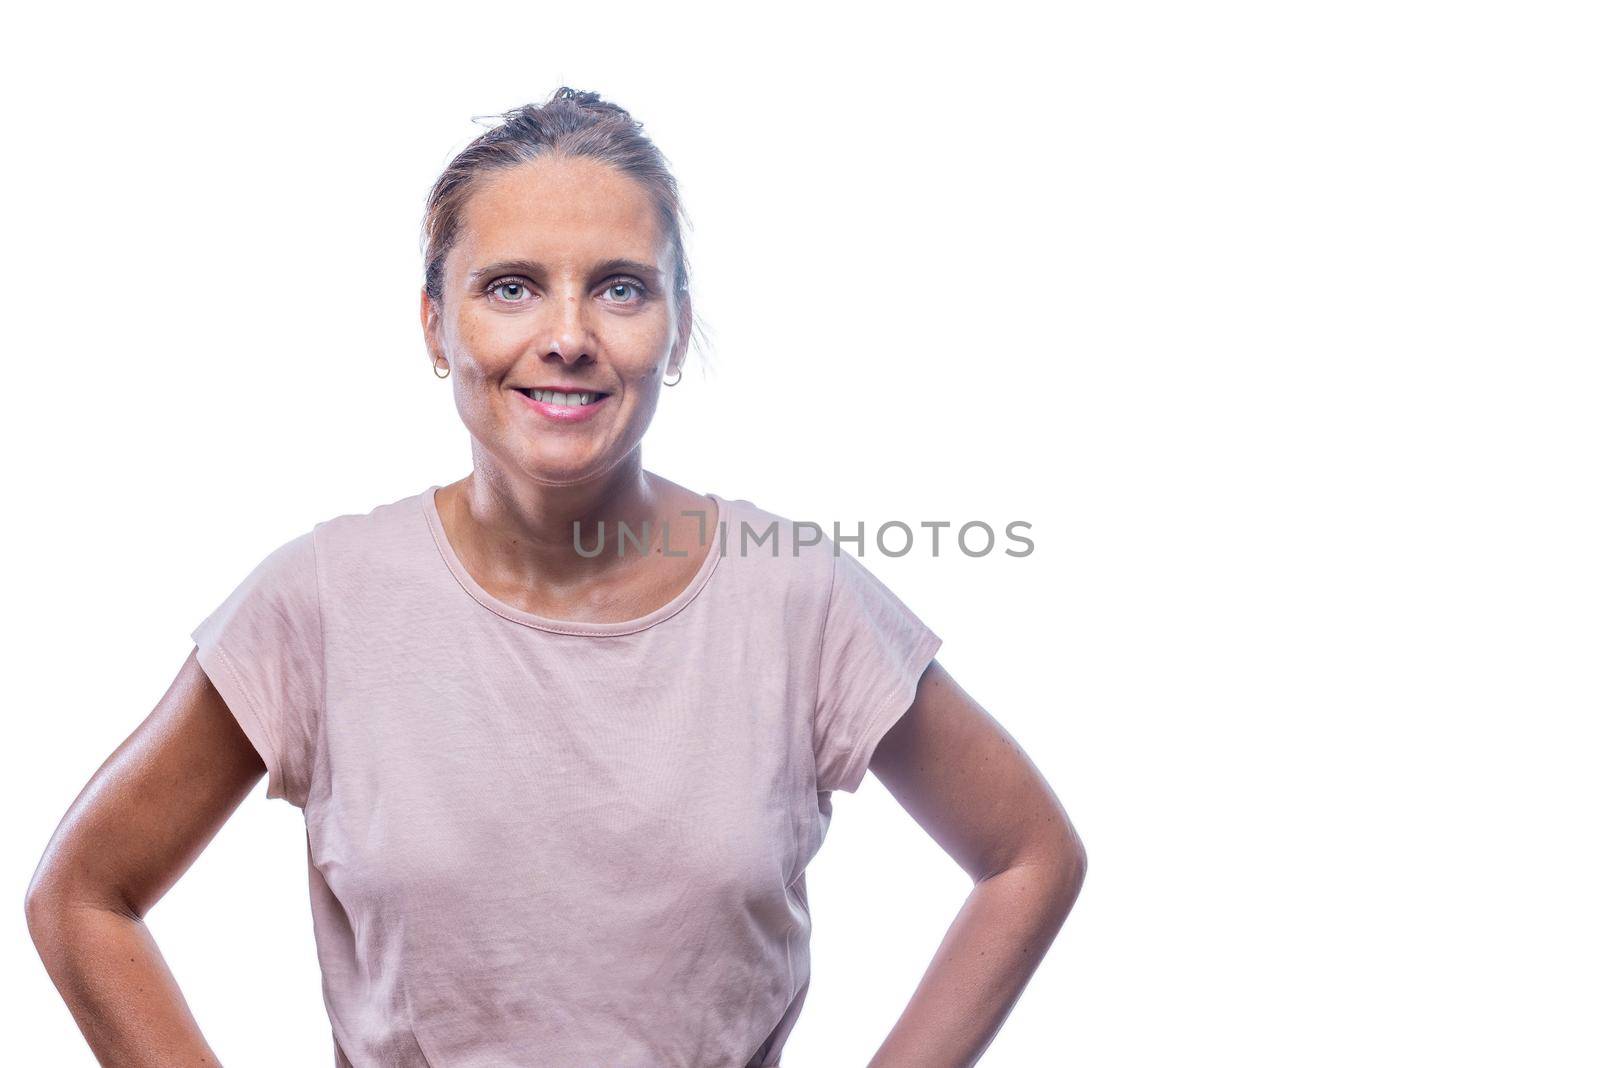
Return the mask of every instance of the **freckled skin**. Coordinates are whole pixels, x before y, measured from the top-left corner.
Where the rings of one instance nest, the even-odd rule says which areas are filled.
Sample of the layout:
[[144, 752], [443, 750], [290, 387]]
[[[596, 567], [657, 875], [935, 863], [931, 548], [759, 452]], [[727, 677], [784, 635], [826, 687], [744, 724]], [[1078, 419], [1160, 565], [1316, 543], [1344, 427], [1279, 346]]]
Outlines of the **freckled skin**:
[[[668, 525], [676, 552], [696, 544], [681, 513], [715, 510], [710, 500], [643, 469], [641, 443], [659, 404], [663, 377], [682, 370], [692, 312], [688, 294], [672, 292], [672, 247], [646, 187], [612, 167], [594, 160], [546, 157], [476, 178], [444, 264], [443, 299], [438, 305], [423, 292], [420, 314], [430, 360], [450, 367], [454, 404], [472, 439], [473, 473], [441, 489], [437, 501], [448, 537], [467, 567], [493, 595], [533, 613], [571, 620], [633, 619], [666, 601], [687, 583], [712, 542], [662, 563], [659, 549], [630, 553], [620, 566], [613, 553], [587, 560], [574, 552], [571, 525], [578, 521], [591, 543], [602, 522], [614, 537], [620, 522], [639, 532], [648, 521], [654, 542]], [[574, 384], [609, 394], [591, 418], [571, 424], [552, 420], [531, 409], [517, 387]], [[635, 261], [654, 270], [640, 273], [605, 267], [614, 259]], [[485, 269], [512, 261], [538, 263], [533, 267]]]
[[[430, 359], [450, 365], [458, 413], [490, 463], [549, 487], [601, 477], [638, 447], [654, 415], [663, 377], [682, 367], [688, 339], [689, 304], [670, 293], [671, 250], [647, 191], [611, 166], [588, 159], [545, 159], [479, 177], [465, 206], [458, 238], [445, 260], [443, 309], [434, 309], [424, 294], [423, 319]], [[565, 428], [530, 413], [509, 386], [568, 380], [612, 393], [593, 420]], [[507, 301], [507, 289], [493, 295], [470, 288], [465, 278], [474, 267], [514, 259], [536, 259], [552, 268], [545, 278], [522, 278], [533, 287]], [[664, 284], [640, 302], [603, 289], [609, 279], [591, 277], [592, 266], [615, 256], [655, 265]]]

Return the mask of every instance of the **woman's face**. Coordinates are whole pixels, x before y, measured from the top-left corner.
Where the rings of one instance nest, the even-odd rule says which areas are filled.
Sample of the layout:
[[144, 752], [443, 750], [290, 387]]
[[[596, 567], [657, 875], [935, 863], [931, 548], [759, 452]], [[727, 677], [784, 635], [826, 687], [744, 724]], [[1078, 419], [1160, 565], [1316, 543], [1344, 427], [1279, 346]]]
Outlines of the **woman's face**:
[[[670, 246], [657, 221], [655, 206], [641, 185], [609, 165], [592, 160], [545, 158], [478, 177], [463, 210], [458, 236], [444, 263], [442, 307], [423, 294], [422, 316], [430, 357], [450, 366], [458, 412], [478, 445], [515, 474], [549, 485], [578, 483], [601, 477], [636, 449], [655, 412], [663, 376], [680, 367], [687, 342], [688, 300], [674, 300]], [[598, 397], [550, 396], [545, 390], [604, 394]]]

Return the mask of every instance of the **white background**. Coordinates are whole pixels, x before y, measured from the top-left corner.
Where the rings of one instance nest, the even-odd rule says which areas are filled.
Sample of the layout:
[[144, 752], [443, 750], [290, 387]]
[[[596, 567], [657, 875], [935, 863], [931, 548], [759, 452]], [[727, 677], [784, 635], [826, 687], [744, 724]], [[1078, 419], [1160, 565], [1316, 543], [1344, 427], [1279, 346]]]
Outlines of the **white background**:
[[[330, 515], [362, 511], [467, 472], [467, 435], [425, 356], [416, 317], [421, 207], [430, 180], [481, 129], [470, 121], [575, 85], [627, 106], [672, 160], [690, 212], [696, 305], [716, 345], [665, 398], [645, 445], [645, 466], [686, 485], [814, 521], [1031, 521], [1033, 556], [864, 558], [946, 641], [940, 659], [1030, 753], [1075, 820], [1092, 859], [1080, 903], [984, 1060], [984, 1065], [1595, 1064], [1597, 593], [1597, 33], [1582, 4], [1386, 3], [793, 8], [598, 5], [65, 7], [11, 21], [0, 67], [5, 163], [4, 378], [7, 741], [3, 769], [7, 1061], [40, 1066], [95, 1063], [28, 941], [22, 893], [52, 830], [82, 785], [159, 699], [190, 647], [188, 633], [267, 551]], [[206, 1034], [228, 1066], [326, 1064], [332, 1056], [310, 926], [301, 814], [257, 789], [148, 921]], [[898, 1015], [969, 885], [871, 775], [857, 796], [836, 795], [835, 823], [809, 878], [815, 910], [813, 989], [783, 1062], [796, 1068], [865, 1064]]]

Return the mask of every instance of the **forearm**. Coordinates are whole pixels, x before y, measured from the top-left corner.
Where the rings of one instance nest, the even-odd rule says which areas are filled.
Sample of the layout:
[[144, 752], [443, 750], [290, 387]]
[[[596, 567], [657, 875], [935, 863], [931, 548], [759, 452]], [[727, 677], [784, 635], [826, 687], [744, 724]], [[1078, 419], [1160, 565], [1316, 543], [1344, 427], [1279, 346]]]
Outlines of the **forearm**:
[[62, 898], [28, 903], [29, 930], [46, 969], [100, 1063], [117, 1068], [216, 1066], [219, 1062], [200, 1031], [175, 980], [146, 925], [139, 918], [113, 909]]
[[1064, 922], [1083, 880], [1081, 857], [1067, 864], [1019, 864], [976, 883], [942, 942], [909, 1003], [867, 1068], [964, 1068], [976, 1064], [1016, 1002]]

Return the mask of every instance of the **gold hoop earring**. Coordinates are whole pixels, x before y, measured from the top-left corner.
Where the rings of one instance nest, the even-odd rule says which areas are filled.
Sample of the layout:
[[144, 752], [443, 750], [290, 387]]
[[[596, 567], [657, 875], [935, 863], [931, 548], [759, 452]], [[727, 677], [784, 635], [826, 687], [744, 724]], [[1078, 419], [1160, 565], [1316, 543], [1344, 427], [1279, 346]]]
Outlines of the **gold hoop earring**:
[[670, 387], [677, 385], [681, 381], [682, 375], [681, 369], [674, 371], [679, 377], [669, 382], [663, 377], [663, 386]]
[[[443, 363], [436, 361], [433, 366], [434, 373], [438, 378], [443, 379], [448, 377], [450, 373], [450, 369], [447, 363]], [[440, 375], [439, 370], [440, 366], [444, 366], [444, 373]]]

